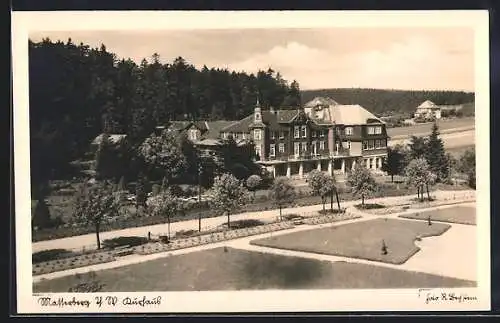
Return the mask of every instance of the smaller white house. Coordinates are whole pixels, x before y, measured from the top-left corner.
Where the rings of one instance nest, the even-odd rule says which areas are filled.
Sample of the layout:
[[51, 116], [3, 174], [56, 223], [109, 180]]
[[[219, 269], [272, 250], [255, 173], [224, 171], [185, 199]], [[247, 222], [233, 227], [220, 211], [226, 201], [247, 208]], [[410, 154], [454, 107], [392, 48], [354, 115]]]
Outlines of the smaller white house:
[[432, 118], [436, 119], [440, 119], [441, 117], [441, 107], [435, 104], [431, 101], [427, 100], [418, 106], [414, 114], [414, 118], [419, 119], [419, 118], [428, 119]]

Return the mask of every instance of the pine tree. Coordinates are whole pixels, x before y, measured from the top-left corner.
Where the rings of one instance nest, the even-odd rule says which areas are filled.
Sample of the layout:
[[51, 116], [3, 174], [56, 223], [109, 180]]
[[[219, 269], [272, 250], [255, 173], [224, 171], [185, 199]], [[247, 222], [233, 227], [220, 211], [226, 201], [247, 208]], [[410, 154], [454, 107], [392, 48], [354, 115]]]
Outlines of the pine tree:
[[429, 166], [430, 171], [437, 175], [437, 181], [443, 181], [447, 179], [449, 175], [450, 171], [450, 162], [446, 156], [443, 142], [441, 138], [439, 138], [439, 131], [436, 121], [432, 128], [432, 132], [427, 141], [426, 145], [425, 158]]
[[140, 207], [145, 207], [146, 205], [146, 199], [147, 195], [146, 190], [146, 179], [144, 175], [140, 174], [136, 184], [136, 206], [137, 210]]
[[96, 179], [112, 179], [115, 175], [116, 165], [115, 163], [116, 161], [114, 157], [115, 152], [112, 144], [107, 133], [103, 133], [95, 157], [95, 163]]
[[36, 227], [40, 229], [47, 228], [51, 226], [52, 222], [49, 209], [44, 199], [40, 198], [38, 201], [34, 202], [31, 203], [34, 204], [34, 208], [32, 210], [33, 214], [32, 215], [32, 227], [34, 228]]

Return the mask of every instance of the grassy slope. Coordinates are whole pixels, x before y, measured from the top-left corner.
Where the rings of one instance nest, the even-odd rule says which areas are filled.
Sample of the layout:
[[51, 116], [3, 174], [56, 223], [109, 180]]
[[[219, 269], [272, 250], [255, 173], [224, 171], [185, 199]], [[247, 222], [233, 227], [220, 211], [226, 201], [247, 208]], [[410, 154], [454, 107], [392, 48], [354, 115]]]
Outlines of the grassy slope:
[[[414, 241], [417, 236], [431, 236], [440, 235], [449, 229], [449, 225], [440, 223], [430, 226], [425, 222], [415, 221], [403, 221], [395, 219], [375, 219], [372, 220], [319, 229], [315, 229], [288, 234], [252, 241], [252, 244], [278, 248], [357, 258], [396, 264], [402, 264], [419, 250]], [[388, 254], [383, 256], [381, 249], [383, 239], [388, 247]]]
[[[104, 286], [104, 292], [178, 291], [215, 290], [298, 289], [370, 288], [407, 288], [476, 286], [474, 282], [428, 274], [405, 271], [361, 264], [337, 263], [254, 252], [229, 248], [225, 253], [223, 247], [209, 250], [194, 252], [182, 255], [168, 257], [137, 264], [96, 272], [97, 278]], [[60, 278], [41, 282], [34, 285], [34, 292], [65, 292], [79, 280], [74, 276]]]
[[[423, 124], [418, 124], [413, 126], [392, 128], [387, 129], [388, 135], [392, 137], [407, 135], [417, 135], [430, 134], [432, 127], [433, 123], [427, 123]], [[441, 132], [456, 128], [473, 128], [475, 125], [475, 119], [468, 117], [466, 118], [454, 119], [442, 120], [438, 121], [438, 125]]]

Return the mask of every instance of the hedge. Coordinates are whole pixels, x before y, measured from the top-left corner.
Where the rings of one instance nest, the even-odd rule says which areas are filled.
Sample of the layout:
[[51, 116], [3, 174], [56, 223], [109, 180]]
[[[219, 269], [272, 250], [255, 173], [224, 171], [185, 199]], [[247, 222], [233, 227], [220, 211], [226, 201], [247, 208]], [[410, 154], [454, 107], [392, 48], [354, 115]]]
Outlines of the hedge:
[[33, 253], [32, 256], [32, 262], [33, 264], [59, 259], [67, 258], [75, 255], [72, 251], [65, 249], [48, 249], [50, 250], [45, 250]]
[[123, 246], [128, 246], [132, 247], [144, 244], [148, 242], [148, 240], [146, 237], [136, 236], [120, 236], [122, 237], [118, 237], [104, 240], [102, 243], [103, 248], [108, 249], [112, 249]]

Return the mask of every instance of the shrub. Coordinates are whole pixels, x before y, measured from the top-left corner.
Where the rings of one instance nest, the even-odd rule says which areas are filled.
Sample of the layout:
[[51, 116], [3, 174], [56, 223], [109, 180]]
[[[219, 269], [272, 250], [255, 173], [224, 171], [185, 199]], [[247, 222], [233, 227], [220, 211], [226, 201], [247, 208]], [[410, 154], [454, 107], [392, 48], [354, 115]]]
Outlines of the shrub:
[[160, 237], [159, 235], [159, 240], [163, 243], [170, 243], [170, 240], [168, 236], [162, 235]]
[[50, 212], [45, 200], [41, 199], [40, 200], [32, 202], [32, 227], [40, 229], [52, 227], [53, 223], [50, 217]]
[[129, 247], [138, 246], [147, 243], [147, 239], [146, 237], [134, 236], [125, 236], [123, 237], [119, 237], [111, 239], [104, 240], [102, 244], [103, 244], [103, 248], [111, 249], [116, 248], [122, 246], [131, 246]]
[[361, 204], [355, 205], [356, 208], [361, 209], [378, 209], [385, 208], [385, 206], [381, 204], [373, 203], [369, 203], [371, 204]]
[[58, 259], [71, 257], [73, 254], [73, 252], [69, 250], [65, 249], [48, 249], [50, 250], [45, 250], [33, 253], [32, 256], [32, 263], [39, 263]]
[[283, 221], [288, 221], [294, 219], [304, 219], [306, 218], [297, 214], [287, 214], [283, 215]]
[[179, 237], [183, 238], [186, 237], [190, 237], [196, 234], [198, 232], [194, 230], [181, 230], [176, 232], [175, 237]]
[[[317, 212], [321, 215], [335, 214], [344, 213], [345, 213], [345, 209], [340, 209], [342, 210], [336, 209], [327, 209], [325, 210], [321, 210]], [[370, 204], [366, 204], [365, 206], [369, 205]]]
[[155, 196], [159, 194], [160, 192], [161, 186], [157, 184], [153, 184], [152, 187], [152, 195]]
[[182, 188], [178, 185], [174, 184], [175, 185], [171, 185], [170, 188], [172, 194], [177, 197], [181, 197], [184, 196], [184, 192]]
[[[231, 229], [237, 229], [248, 228], [257, 226], [265, 224], [265, 223], [259, 220], [253, 219], [247, 219], [243, 220], [231, 221], [230, 224]], [[228, 223], [224, 224], [227, 225], [227, 224]]]

